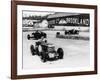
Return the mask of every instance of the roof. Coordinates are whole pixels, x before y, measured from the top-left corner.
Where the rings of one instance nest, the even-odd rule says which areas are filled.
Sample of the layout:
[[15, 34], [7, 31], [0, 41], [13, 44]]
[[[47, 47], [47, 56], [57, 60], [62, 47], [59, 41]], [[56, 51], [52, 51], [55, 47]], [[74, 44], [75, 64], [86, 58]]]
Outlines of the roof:
[[60, 12], [56, 12], [56, 13], [48, 15], [47, 19], [48, 18], [53, 18], [62, 17], [75, 15], [80, 15], [77, 13], [68, 13]]

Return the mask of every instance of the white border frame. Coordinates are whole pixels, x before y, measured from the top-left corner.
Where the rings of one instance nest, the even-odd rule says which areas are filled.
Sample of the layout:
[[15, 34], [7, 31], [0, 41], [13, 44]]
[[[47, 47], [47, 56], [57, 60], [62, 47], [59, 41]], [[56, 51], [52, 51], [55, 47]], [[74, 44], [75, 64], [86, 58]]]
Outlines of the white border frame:
[[[38, 6], [29, 6], [21, 5], [17, 5], [17, 46], [18, 44], [17, 49], [17, 75], [33, 74], [39, 74], [52, 73], [56, 73], [60, 72], [58, 73], [65, 72], [74, 72], [89, 71], [94, 71], [94, 9], [86, 9], [72, 8], [68, 8], [54, 7]], [[90, 13], [90, 28], [91, 26], [90, 31], [90, 50], [91, 48], [90, 53], [91, 53], [90, 58], [90, 67], [83, 67], [73, 68], [75, 69], [71, 68], [65, 68], [61, 69], [63, 68], [49, 69], [47, 69], [43, 70], [45, 69], [33, 70], [34, 69], [30, 70], [26, 70], [22, 69], [22, 10], [26, 10], [41, 11], [45, 11], [60, 12], [65, 12], [80, 13]]]

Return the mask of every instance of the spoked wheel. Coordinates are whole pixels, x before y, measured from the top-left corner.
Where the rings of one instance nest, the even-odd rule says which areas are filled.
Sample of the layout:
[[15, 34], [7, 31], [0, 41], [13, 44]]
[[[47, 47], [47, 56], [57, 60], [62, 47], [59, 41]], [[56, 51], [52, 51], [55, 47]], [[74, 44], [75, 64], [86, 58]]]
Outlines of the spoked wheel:
[[30, 39], [30, 35], [28, 33], [27, 38], [29, 41]]
[[30, 48], [32, 55], [35, 55], [35, 50], [33, 45], [31, 45]]
[[59, 59], [63, 59], [64, 52], [62, 48], [58, 48], [57, 53], [58, 53], [58, 57]]

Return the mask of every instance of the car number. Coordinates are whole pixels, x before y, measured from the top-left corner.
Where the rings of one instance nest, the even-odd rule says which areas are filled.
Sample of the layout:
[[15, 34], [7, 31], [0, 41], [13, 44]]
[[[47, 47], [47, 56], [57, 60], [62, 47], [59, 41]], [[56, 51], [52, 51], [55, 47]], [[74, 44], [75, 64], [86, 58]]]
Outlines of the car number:
[[49, 53], [49, 57], [52, 58], [55, 56], [54, 53]]

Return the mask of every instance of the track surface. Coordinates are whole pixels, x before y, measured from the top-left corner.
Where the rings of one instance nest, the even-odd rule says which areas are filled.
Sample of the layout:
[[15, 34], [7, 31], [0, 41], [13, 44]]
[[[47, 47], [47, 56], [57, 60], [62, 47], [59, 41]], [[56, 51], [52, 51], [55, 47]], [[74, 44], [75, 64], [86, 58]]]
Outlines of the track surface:
[[[78, 67], [88, 67], [90, 63], [89, 59], [90, 61], [89, 46], [89, 40], [85, 41], [86, 40], [78, 40], [64, 39], [60, 39], [55, 37], [56, 33], [56, 31], [43, 31], [47, 33], [47, 39], [49, 43], [53, 43], [57, 49], [59, 47], [63, 48], [64, 52], [64, 59], [60, 60], [52, 61], [53, 62], [48, 61], [45, 63], [42, 62], [39, 56], [32, 56], [30, 50], [30, 45], [35, 43], [36, 40], [27, 40], [27, 35], [33, 33], [31, 32], [23, 32], [23, 69], [37, 69], [46, 68], [44, 69], [49, 68], [56, 68], [69, 67], [73, 67], [71, 68]], [[89, 36], [89, 33], [85, 32], [81, 33], [79, 35]], [[62, 32], [61, 32], [62, 34], [64, 33]]]

